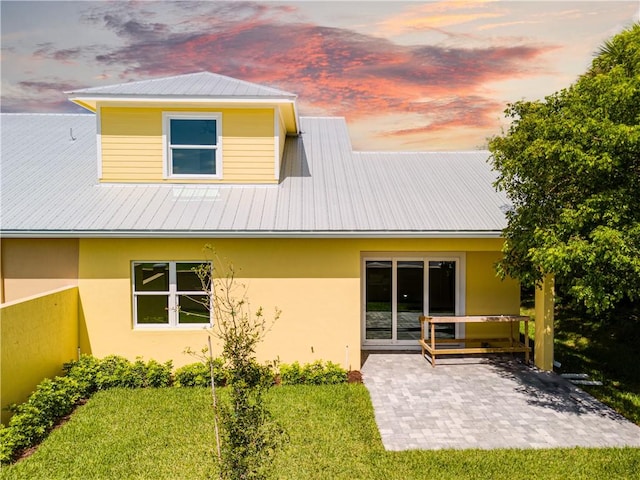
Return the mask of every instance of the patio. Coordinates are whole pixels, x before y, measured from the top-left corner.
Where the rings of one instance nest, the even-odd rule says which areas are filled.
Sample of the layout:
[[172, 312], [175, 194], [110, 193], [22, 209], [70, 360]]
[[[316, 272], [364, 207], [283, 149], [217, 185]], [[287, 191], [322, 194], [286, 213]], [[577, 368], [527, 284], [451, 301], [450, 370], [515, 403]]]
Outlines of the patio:
[[438, 361], [438, 367], [434, 368], [418, 353], [363, 352], [364, 363], [361, 369], [374, 406], [376, 421], [386, 450], [439, 449], [551, 448], [580, 446], [591, 447], [640, 446], [640, 428], [569, 382], [555, 374], [528, 367], [511, 357], [450, 357]]

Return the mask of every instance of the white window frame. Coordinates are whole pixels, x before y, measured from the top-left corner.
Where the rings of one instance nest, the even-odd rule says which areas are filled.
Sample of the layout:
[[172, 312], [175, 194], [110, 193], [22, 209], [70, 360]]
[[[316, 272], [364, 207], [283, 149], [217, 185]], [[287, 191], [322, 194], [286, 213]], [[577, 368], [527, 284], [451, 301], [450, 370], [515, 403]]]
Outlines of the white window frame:
[[[368, 252], [361, 255], [361, 346], [372, 349], [420, 349], [418, 342], [414, 340], [403, 340], [391, 339], [383, 340], [366, 338], [366, 261], [392, 261], [392, 303], [395, 310], [397, 303], [397, 262], [402, 261], [424, 261], [424, 316], [429, 312], [428, 297], [428, 277], [429, 273], [428, 266], [429, 261], [456, 261], [456, 295], [455, 316], [466, 316], [466, 252]], [[465, 323], [455, 323], [455, 338], [465, 339]], [[392, 324], [393, 337], [395, 337], [398, 319], [394, 318]]]
[[[213, 308], [209, 308], [210, 316], [208, 323], [195, 323], [183, 324], [179, 323], [179, 316], [178, 299], [179, 295], [183, 295], [204, 296], [205, 294], [202, 290], [198, 291], [177, 291], [177, 264], [188, 263], [203, 264], [210, 263], [213, 270], [213, 263], [199, 260], [181, 260], [177, 261], [157, 260], [137, 260], [131, 262], [131, 278], [132, 300], [133, 323], [134, 329], [139, 330], [174, 329], [179, 329], [190, 330], [211, 328], [213, 324]], [[135, 267], [139, 264], [148, 264], [146, 263], [169, 264], [169, 290], [164, 292], [158, 291], [137, 292], [135, 285]], [[140, 296], [168, 296], [168, 323], [164, 324], [159, 323], [155, 324], [138, 324], [137, 302], [136, 299]]]
[[[163, 147], [163, 177], [170, 179], [222, 179], [223, 160], [222, 137], [222, 113], [218, 112], [162, 112], [162, 121], [163, 129], [162, 133]], [[215, 151], [215, 166], [216, 174], [173, 174], [173, 147], [170, 143], [170, 123], [172, 119], [189, 120], [198, 120], [207, 119], [216, 121], [216, 146], [204, 146], [200, 145], [196, 146], [180, 145], [179, 148], [210, 149]]]

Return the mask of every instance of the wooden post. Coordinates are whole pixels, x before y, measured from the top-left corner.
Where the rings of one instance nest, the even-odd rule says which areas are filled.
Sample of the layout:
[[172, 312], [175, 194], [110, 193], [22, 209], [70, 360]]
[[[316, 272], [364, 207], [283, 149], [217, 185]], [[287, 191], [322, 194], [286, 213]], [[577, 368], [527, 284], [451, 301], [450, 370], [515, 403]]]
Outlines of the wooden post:
[[529, 365], [530, 358], [529, 345], [529, 321], [528, 317], [526, 318], [524, 322], [525, 326], [525, 330], [524, 343], [526, 349], [525, 354], [525, 365]]
[[430, 337], [432, 351], [431, 354], [431, 359], [432, 367], [435, 367], [436, 356], [436, 352], [435, 347], [436, 349], [435, 342], [435, 323], [431, 321], [431, 339]]
[[536, 367], [542, 370], [549, 371], [553, 371], [554, 349], [554, 279], [553, 275], [545, 275], [542, 283], [535, 291], [535, 350], [534, 358]]

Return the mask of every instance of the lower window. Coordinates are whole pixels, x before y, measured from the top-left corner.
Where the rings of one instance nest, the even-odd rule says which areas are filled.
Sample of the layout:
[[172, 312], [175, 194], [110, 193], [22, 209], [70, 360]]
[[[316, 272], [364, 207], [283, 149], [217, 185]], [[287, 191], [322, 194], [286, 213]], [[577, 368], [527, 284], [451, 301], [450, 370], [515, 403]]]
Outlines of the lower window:
[[133, 305], [134, 325], [141, 328], [146, 327], [173, 327], [206, 326], [211, 325], [211, 319], [209, 299], [196, 272], [203, 262], [178, 262], [167, 261], [163, 262], [132, 262]]

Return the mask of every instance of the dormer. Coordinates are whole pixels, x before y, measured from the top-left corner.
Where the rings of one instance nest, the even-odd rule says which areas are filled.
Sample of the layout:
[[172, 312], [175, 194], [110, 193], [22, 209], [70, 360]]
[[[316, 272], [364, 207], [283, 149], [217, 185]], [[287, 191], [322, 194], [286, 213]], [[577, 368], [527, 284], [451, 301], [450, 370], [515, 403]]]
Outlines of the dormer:
[[261, 184], [278, 183], [286, 136], [299, 133], [299, 122], [296, 106], [296, 95], [275, 89], [207, 72], [84, 89], [67, 92], [69, 100], [97, 114], [98, 171], [101, 183], [192, 183]]

